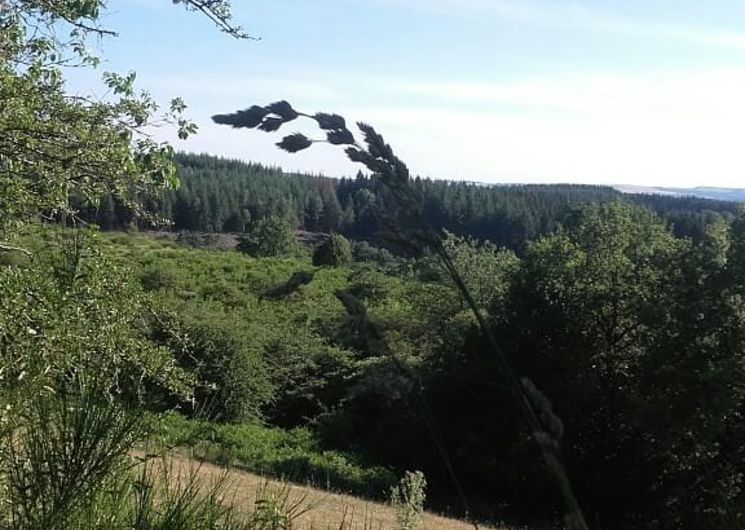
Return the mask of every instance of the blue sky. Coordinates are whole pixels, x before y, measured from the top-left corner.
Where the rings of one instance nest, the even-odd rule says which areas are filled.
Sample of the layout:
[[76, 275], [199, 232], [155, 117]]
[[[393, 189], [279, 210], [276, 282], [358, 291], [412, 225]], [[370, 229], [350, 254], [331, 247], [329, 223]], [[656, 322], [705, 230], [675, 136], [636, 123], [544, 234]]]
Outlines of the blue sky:
[[[188, 142], [174, 142], [178, 148], [251, 160], [311, 172], [341, 176], [356, 171], [337, 151], [323, 145], [296, 155], [284, 155], [272, 145], [279, 137], [253, 131], [237, 131], [212, 125], [208, 116], [285, 98], [305, 112], [329, 111], [374, 124], [415, 173], [429, 177], [496, 182], [569, 182], [677, 186], [745, 186], [745, 4], [740, 0], [623, 0], [263, 0], [234, 0], [235, 18], [261, 42], [236, 41], [215, 30], [204, 18], [182, 12], [167, 0], [112, 0], [104, 23], [121, 34], [99, 44], [106, 61], [100, 70], [137, 71], [139, 83], [162, 102], [177, 94], [186, 100], [201, 132]], [[100, 84], [89, 74], [74, 74], [71, 83], [72, 90], [101, 95]], [[162, 139], [173, 139], [173, 132], [163, 128], [154, 133]], [[287, 132], [306, 128], [299, 124]]]

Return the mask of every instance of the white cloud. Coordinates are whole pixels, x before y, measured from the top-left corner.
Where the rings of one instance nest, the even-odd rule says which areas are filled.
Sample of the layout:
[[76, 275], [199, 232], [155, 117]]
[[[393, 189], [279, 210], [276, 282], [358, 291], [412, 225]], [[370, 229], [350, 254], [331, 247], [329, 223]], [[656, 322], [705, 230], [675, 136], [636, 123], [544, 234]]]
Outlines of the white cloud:
[[[193, 103], [203, 131], [184, 147], [280, 165], [289, 168], [339, 175], [357, 171], [343, 160], [343, 153], [321, 146], [295, 156], [280, 153], [272, 144], [278, 137], [254, 131], [237, 131], [210, 124], [209, 115], [285, 97], [307, 112], [319, 110], [341, 112], [351, 120], [366, 120], [382, 132], [415, 173], [436, 177], [488, 181], [575, 182], [689, 186], [696, 185], [745, 186], [745, 68], [734, 67], [680, 72], [625, 75], [611, 74], [582, 74], [533, 78], [503, 82], [429, 82], [368, 76], [332, 75], [326, 72], [289, 79], [230, 78], [230, 82], [216, 77], [144, 79], [146, 86], [181, 87], [185, 98]], [[304, 128], [298, 121], [288, 129]]]
[[410, 92], [412, 101], [431, 98], [428, 105], [402, 109], [370, 109], [372, 121], [406, 133], [418, 147], [412, 154], [412, 165], [434, 175], [484, 180], [563, 181], [598, 183], [632, 183], [636, 184], [745, 186], [745, 69], [719, 69], [670, 74], [624, 76], [614, 75], [592, 75], [537, 79], [504, 83], [402, 83], [401, 88]]

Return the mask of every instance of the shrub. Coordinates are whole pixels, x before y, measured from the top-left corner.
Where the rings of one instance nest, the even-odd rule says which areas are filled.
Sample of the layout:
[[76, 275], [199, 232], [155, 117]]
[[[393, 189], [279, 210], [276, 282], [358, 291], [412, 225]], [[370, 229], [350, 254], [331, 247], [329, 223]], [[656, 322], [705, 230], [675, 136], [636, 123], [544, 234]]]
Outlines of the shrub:
[[56, 529], [69, 528], [70, 519], [75, 512], [91, 507], [97, 494], [111, 477], [125, 471], [128, 464], [126, 454], [144, 434], [142, 418], [128, 412], [105, 397], [106, 387], [100, 383], [92, 385], [78, 380], [59, 393], [48, 391], [40, 392], [27, 406], [14, 412], [8, 420], [0, 438], [0, 479], [3, 485], [3, 495], [0, 510], [0, 528], [31, 529]]
[[225, 463], [257, 473], [271, 475], [293, 481], [311, 484], [382, 500], [395, 482], [395, 474], [388, 468], [370, 465], [354, 455], [346, 452], [323, 449], [317, 436], [304, 427], [287, 430], [246, 423], [240, 424], [219, 424], [188, 419], [179, 414], [172, 413], [162, 417], [160, 432], [164, 442], [170, 445], [186, 445], [196, 448], [199, 457], [215, 462]]
[[352, 243], [352, 255], [355, 262], [371, 262], [383, 266], [392, 265], [396, 263], [397, 258], [387, 249], [372, 245], [366, 241], [356, 241]]
[[[520, 261], [513, 252], [505, 249], [501, 249], [489, 241], [479, 241], [471, 237], [462, 237], [446, 232], [446, 236], [443, 241], [443, 246], [447, 250], [463, 281], [479, 307], [485, 308], [499, 304], [504, 298], [514, 275], [519, 267]], [[440, 269], [440, 274], [446, 283], [454, 284], [444, 267], [439, 262], [436, 266]]]
[[1, 398], [33, 401], [41, 390], [48, 387], [56, 390], [59, 382], [73, 373], [86, 373], [107, 384], [112, 393], [138, 399], [155, 390], [184, 397], [190, 395], [192, 378], [174, 365], [173, 354], [147, 341], [148, 329], [144, 315], [150, 314], [153, 304], [130, 274], [96, 249], [93, 240], [77, 234], [58, 249], [37, 255], [29, 268], [0, 267], [0, 371], [3, 377], [0, 393]]
[[391, 489], [390, 501], [395, 510], [398, 530], [418, 530], [423, 528], [423, 522], [424, 504], [426, 496], [426, 480], [423, 473], [419, 471], [411, 472], [407, 471], [399, 483]]
[[254, 257], [278, 257], [292, 254], [298, 249], [294, 238], [290, 224], [285, 220], [275, 217], [266, 217], [251, 225], [247, 235], [239, 239], [236, 250]]
[[180, 366], [196, 376], [197, 380], [194, 396], [196, 410], [213, 419], [222, 421], [255, 420], [261, 416], [261, 407], [273, 399], [273, 388], [261, 358], [245, 338], [245, 330], [241, 323], [224, 318], [223, 314], [201, 313], [195, 316], [188, 312], [178, 317], [166, 314], [160, 316], [154, 338], [172, 349], [176, 354]]
[[313, 264], [316, 266], [323, 266], [340, 267], [349, 266], [352, 261], [352, 248], [350, 242], [343, 236], [339, 234], [332, 234], [324, 243], [317, 248], [313, 254]]
[[199, 463], [185, 464], [166, 455], [154, 459], [154, 453], [133, 458], [128, 455], [147, 435], [150, 417], [127, 409], [106, 397], [98, 383], [80, 379], [69, 383], [62, 392], [43, 391], [26, 408], [15, 413], [0, 432], [0, 477], [3, 487], [0, 505], [0, 530], [27, 530], [160, 529], [199, 530], [207, 528], [229, 530], [290, 530], [295, 520], [315, 507], [306, 497], [293, 495], [289, 486], [261, 487], [252, 510], [238, 509], [231, 501], [227, 472], [205, 480]]

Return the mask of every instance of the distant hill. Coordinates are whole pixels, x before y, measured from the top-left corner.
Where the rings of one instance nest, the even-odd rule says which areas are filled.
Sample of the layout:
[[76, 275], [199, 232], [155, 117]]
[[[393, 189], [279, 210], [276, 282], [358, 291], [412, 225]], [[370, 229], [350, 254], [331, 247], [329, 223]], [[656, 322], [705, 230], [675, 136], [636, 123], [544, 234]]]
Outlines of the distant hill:
[[641, 186], [618, 185], [613, 187], [622, 193], [633, 194], [654, 194], [677, 197], [695, 197], [707, 199], [738, 202], [745, 202], [745, 189], [739, 188], [696, 187], [690, 188], [647, 187]]

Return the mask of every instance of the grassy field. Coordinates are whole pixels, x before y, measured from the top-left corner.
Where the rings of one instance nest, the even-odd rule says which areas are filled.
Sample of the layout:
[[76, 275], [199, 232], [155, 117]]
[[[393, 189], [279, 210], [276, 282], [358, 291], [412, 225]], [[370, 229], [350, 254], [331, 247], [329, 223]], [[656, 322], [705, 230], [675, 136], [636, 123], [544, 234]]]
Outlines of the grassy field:
[[[226, 471], [223, 467], [195, 460], [183, 453], [172, 456], [173, 476], [178, 479], [196, 475], [203, 484], [209, 484], [225, 480], [222, 497], [223, 502], [240, 510], [252, 510], [258, 497], [262, 491], [288, 495], [289, 504], [296, 504], [299, 511], [306, 511], [294, 521], [293, 528], [300, 530], [392, 530], [396, 528], [396, 512], [388, 505], [364, 500], [351, 496], [328, 492], [315, 488], [286, 483], [243, 471], [233, 470]], [[474, 526], [465, 522], [426, 513], [423, 527], [427, 530], [473, 530]], [[497, 530], [496, 528], [478, 525], [481, 530]]]

